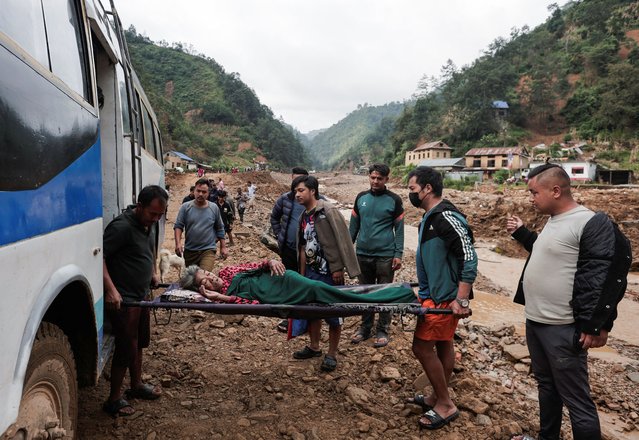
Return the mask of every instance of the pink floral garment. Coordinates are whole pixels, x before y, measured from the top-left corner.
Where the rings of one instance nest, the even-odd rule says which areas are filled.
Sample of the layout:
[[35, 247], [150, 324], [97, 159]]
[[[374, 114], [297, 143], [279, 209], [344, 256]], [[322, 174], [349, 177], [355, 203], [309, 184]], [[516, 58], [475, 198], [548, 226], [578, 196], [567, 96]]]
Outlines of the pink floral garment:
[[[245, 263], [234, 266], [228, 266], [221, 269], [218, 275], [222, 281], [223, 285], [219, 293], [226, 294], [234, 276], [239, 273], [257, 269], [267, 269], [269, 265], [268, 259], [261, 262], [257, 262]], [[259, 304], [259, 301], [255, 300], [250, 300], [234, 296], [231, 296], [233, 302], [243, 304]]]

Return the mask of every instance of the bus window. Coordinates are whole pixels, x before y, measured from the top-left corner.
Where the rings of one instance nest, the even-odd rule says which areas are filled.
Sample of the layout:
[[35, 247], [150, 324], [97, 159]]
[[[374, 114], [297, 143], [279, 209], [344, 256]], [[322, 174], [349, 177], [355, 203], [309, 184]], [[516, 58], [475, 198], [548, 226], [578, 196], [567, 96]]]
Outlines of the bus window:
[[48, 69], [49, 64], [45, 31], [41, 0], [2, 0], [2, 13], [0, 13], [0, 32], [4, 33], [10, 37], [30, 55]]
[[123, 130], [124, 134], [129, 134], [132, 132], [131, 125], [129, 102], [126, 83], [124, 73], [122, 68], [120, 64], [116, 65], [116, 70], [118, 85], [120, 96], [120, 100], [122, 116]]
[[132, 102], [132, 108], [135, 108], [135, 117], [134, 121], [135, 125], [134, 127], [135, 131], [135, 137], [139, 145], [143, 147], [143, 141], [141, 138], [142, 134], [141, 132], [142, 128], [141, 115], [141, 102], [138, 91], [134, 89], [135, 99], [133, 104]]
[[47, 0], [42, 2], [46, 26], [49, 51], [51, 63], [51, 71], [61, 79], [72, 89], [88, 100], [86, 53], [83, 42], [83, 34], [78, 7], [75, 0]]
[[156, 158], [161, 164], [163, 159], [162, 154], [162, 148], [160, 135], [158, 129], [154, 125], [154, 131], [153, 129], [155, 143], [156, 147]]
[[155, 146], [153, 134], [153, 126], [151, 118], [149, 113], [145, 105], [143, 103], [142, 108], [144, 123], [144, 148], [151, 154], [156, 158]]

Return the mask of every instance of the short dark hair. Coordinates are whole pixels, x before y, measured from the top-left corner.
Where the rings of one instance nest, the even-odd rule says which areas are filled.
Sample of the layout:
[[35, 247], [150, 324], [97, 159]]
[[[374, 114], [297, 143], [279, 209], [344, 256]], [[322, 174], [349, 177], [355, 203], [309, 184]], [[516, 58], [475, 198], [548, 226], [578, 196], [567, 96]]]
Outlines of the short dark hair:
[[301, 167], [295, 167], [291, 169], [291, 174], [298, 175], [307, 175], [309, 174], [307, 170]]
[[194, 185], [190, 187], [190, 190], [191, 192], [195, 190], [195, 185]]
[[319, 192], [319, 183], [317, 179], [313, 176], [307, 175], [302, 175], [295, 178], [292, 182], [291, 187], [291, 191], [294, 192], [296, 187], [301, 183], [303, 183], [305, 187], [311, 190], [315, 190], [315, 198], [319, 200], [320, 197]]
[[566, 171], [560, 165], [556, 164], [549, 163], [545, 163], [530, 170], [528, 176], [528, 180], [538, 177], [537, 181], [553, 178], [559, 182], [561, 187], [570, 187], [570, 178]]
[[224, 190], [219, 190], [217, 194], [218, 197], [225, 197], [227, 196], [227, 192]]
[[195, 186], [206, 185], [208, 186], [209, 184], [209, 179], [204, 178], [200, 178], [195, 182]]
[[158, 199], [164, 204], [166, 205], [168, 201], [168, 193], [161, 187], [157, 185], [150, 185], [143, 188], [138, 195], [137, 202], [140, 206], [145, 207], [149, 206], [153, 200]]
[[390, 172], [390, 168], [387, 165], [379, 163], [378, 163], [371, 165], [369, 168], [369, 175], [373, 172], [378, 172], [381, 176], [385, 177], [389, 176]]
[[441, 173], [434, 169], [430, 167], [424, 166], [419, 166], [409, 173], [407, 178], [409, 181], [412, 177], [416, 177], [416, 183], [420, 185], [423, 189], [428, 183], [431, 186], [436, 197], [441, 197], [443, 190], [443, 179]]
[[528, 175], [528, 178], [531, 179], [548, 170], [552, 168], [561, 168], [559, 165], [551, 163], [545, 163], [545, 164], [538, 166], [535, 167], [531, 169]]

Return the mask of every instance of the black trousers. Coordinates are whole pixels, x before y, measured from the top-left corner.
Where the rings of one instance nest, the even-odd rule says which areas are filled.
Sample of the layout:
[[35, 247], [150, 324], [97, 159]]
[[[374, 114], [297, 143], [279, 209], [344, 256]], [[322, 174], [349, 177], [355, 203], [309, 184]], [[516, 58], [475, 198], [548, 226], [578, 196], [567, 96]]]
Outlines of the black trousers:
[[299, 273], [299, 262], [297, 258], [297, 253], [294, 249], [284, 246], [281, 250], [280, 254], [283, 264], [287, 270], [292, 270]]
[[[360, 284], [383, 284], [393, 282], [394, 272], [392, 269], [392, 257], [370, 257], [361, 255], [357, 255], [361, 273], [358, 279]], [[388, 334], [391, 321], [391, 312], [380, 312], [378, 319], [376, 329], [378, 333]], [[374, 322], [374, 313], [366, 313], [362, 315], [361, 329], [366, 333], [371, 332]]]
[[574, 440], [601, 440], [600, 425], [596, 407], [591, 397], [588, 378], [587, 351], [578, 346], [579, 335], [574, 324], [560, 325], [548, 325], [526, 320], [526, 338], [531, 357], [533, 373], [538, 382], [538, 388], [540, 411], [540, 427], [539, 440], [559, 440], [563, 406], [568, 407]]

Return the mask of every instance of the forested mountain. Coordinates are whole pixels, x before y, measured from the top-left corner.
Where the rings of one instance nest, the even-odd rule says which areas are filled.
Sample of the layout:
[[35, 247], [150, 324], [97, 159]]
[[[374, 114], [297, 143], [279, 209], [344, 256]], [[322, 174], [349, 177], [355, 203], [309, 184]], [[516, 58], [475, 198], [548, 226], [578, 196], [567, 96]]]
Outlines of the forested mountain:
[[299, 139], [279, 120], [275, 119], [271, 110], [260, 102], [254, 91], [242, 82], [238, 74], [226, 72], [215, 60], [194, 52], [181, 43], [175, 43], [169, 46], [166, 42], [155, 43], [136, 32], [134, 27], [125, 32], [134, 67], [159, 119], [165, 150], [176, 149], [215, 167], [244, 166], [251, 165], [263, 155], [272, 166], [292, 166], [310, 162]]
[[379, 161], [386, 151], [390, 155], [389, 138], [394, 129], [394, 122], [404, 109], [405, 103], [394, 102], [380, 106], [359, 105], [357, 109], [329, 128], [317, 133], [310, 141], [309, 147], [314, 164], [322, 168], [347, 167], [368, 163], [373, 155]]
[[[549, 7], [549, 19], [534, 29], [513, 29], [509, 37], [496, 39], [472, 65], [457, 68], [451, 60], [443, 67], [439, 78], [425, 78], [420, 85], [421, 95], [414, 105], [406, 109], [397, 122], [396, 130], [392, 136], [392, 154], [397, 165], [403, 162], [404, 152], [415, 147], [419, 141], [442, 140], [455, 149], [457, 156], [475, 146], [507, 146], [522, 143], [579, 140], [607, 146], [610, 150], [607, 155], [626, 166], [638, 169], [636, 159], [630, 155], [639, 135], [639, 2], [627, 0], [583, 0], [570, 2], [561, 8], [554, 4]], [[507, 101], [510, 108], [505, 120], [496, 119], [492, 103], [496, 100]]]

